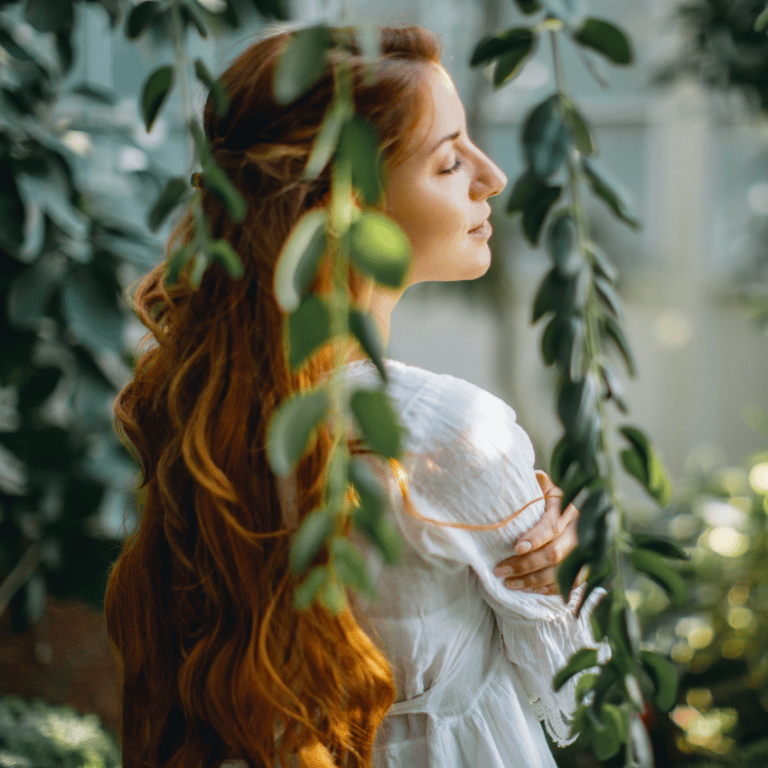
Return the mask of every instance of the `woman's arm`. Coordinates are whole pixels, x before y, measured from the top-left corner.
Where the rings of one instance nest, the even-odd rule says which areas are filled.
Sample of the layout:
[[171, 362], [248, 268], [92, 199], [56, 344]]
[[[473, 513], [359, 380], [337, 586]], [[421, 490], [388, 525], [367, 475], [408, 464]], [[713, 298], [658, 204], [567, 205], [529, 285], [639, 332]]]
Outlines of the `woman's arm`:
[[559, 590], [557, 583], [557, 568], [578, 543], [576, 529], [579, 513], [571, 503], [561, 515], [560, 502], [562, 494], [545, 472], [537, 470], [536, 477], [546, 498], [546, 511], [540, 520], [520, 537], [515, 545], [516, 554], [499, 562], [494, 570], [495, 575], [503, 579], [507, 589], [532, 591], [542, 594], [556, 594]]

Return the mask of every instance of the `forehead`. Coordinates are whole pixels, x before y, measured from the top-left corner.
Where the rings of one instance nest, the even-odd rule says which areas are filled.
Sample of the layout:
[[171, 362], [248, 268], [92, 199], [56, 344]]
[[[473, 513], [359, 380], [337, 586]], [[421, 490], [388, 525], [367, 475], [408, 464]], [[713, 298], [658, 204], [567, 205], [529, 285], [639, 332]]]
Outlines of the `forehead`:
[[421, 114], [417, 123], [406, 154], [407, 159], [416, 160], [425, 159], [440, 139], [454, 132], [464, 130], [466, 119], [463, 105], [449, 74], [440, 64], [429, 64], [425, 72], [422, 83], [419, 104]]

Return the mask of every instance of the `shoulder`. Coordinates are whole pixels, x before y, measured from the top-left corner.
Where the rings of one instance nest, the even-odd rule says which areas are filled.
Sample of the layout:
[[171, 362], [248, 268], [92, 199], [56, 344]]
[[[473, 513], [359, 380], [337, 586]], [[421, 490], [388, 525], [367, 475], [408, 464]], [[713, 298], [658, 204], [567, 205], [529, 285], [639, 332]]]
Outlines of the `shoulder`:
[[[388, 376], [386, 389], [403, 424], [409, 432], [409, 450], [431, 449], [438, 445], [443, 447], [453, 444], [480, 446], [490, 450], [507, 452], [518, 447], [533, 460], [533, 450], [527, 435], [517, 424], [515, 411], [503, 400], [473, 383], [448, 374], [439, 374], [397, 361], [387, 360], [385, 364]], [[350, 372], [353, 378], [374, 384], [379, 380], [375, 368], [369, 363], [362, 362], [351, 365]]]

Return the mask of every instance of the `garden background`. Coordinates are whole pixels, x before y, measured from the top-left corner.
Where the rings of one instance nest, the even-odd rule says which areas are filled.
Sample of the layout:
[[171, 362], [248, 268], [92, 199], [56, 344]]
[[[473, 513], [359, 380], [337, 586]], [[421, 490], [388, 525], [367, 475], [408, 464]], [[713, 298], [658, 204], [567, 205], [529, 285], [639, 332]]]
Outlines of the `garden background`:
[[[651, 436], [673, 480], [673, 501], [659, 514], [628, 480], [622, 489], [630, 519], [676, 539], [693, 557], [683, 570], [690, 591], [687, 604], [675, 607], [648, 581], [631, 584], [628, 598], [643, 620], [644, 643], [672, 657], [682, 678], [672, 717], [650, 711], [647, 716], [659, 766], [706, 760], [716, 764], [765, 766], [768, 717], [768, 507], [768, 339], [764, 328], [768, 311], [768, 38], [752, 29], [764, 2], [588, 1], [590, 15], [609, 18], [632, 34], [634, 65], [610, 70], [598, 55], [585, 62], [572, 50], [563, 50], [568, 87], [591, 125], [600, 159], [625, 190], [643, 227], [636, 233], [620, 225], [600, 200], [587, 204], [593, 239], [617, 262], [625, 329], [635, 351], [638, 376], [626, 383], [626, 399], [634, 420]], [[127, 2], [0, 2], [0, 345], [0, 575], [0, 691], [98, 714], [111, 729], [118, 720], [114, 670], [99, 613], [105, 575], [127, 525], [135, 521], [134, 467], [111, 432], [110, 401], [130, 374], [135, 345], [143, 333], [124, 299], [125, 290], [161, 257], [171, 221], [151, 231], [147, 214], [167, 180], [189, 167], [183, 101], [176, 90], [148, 133], [142, 125], [140, 95], [147, 74], [176, 55], [161, 22], [133, 40]], [[552, 404], [552, 374], [538, 359], [542, 326], [531, 327], [531, 302], [548, 263], [524, 238], [519, 221], [504, 215], [508, 189], [494, 206], [493, 267], [486, 277], [471, 284], [421, 286], [410, 290], [394, 314], [388, 357], [466, 378], [501, 396], [514, 407], [545, 465], [559, 430]], [[471, 134], [513, 181], [524, 168], [518, 133], [528, 109], [553, 87], [553, 65], [542, 45], [509, 86], [495, 91], [485, 70], [467, 66], [476, 42], [483, 34], [520, 22], [519, 8], [508, 0], [378, 3], [293, 1], [286, 10], [295, 23], [369, 21], [424, 24], [442, 37], [448, 67], [467, 107]], [[53, 716], [4, 698], [0, 715], [0, 765], [51, 765], [70, 748], [108, 765], [111, 753], [104, 737], [63, 711]], [[259, 12], [271, 4], [239, 0], [185, 0], [188, 54], [217, 74], [267, 22]], [[21, 745], [41, 722], [36, 757]], [[589, 763], [586, 755], [561, 755], [562, 764]], [[200, 109], [208, 88], [198, 82], [194, 110]]]

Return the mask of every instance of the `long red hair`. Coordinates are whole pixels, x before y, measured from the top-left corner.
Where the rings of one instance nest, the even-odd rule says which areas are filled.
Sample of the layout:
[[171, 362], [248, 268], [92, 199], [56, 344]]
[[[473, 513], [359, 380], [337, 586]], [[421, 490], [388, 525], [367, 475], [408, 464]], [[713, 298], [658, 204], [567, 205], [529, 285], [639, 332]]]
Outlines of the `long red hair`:
[[[240, 758], [251, 768], [290, 764], [293, 755], [305, 766], [369, 766], [376, 730], [395, 697], [390, 665], [348, 612], [335, 616], [317, 604], [302, 613], [291, 606], [296, 581], [287, 567], [291, 538], [283, 522], [276, 481], [266, 461], [265, 432], [274, 408], [286, 397], [326, 376], [332, 362], [319, 354], [298, 375], [290, 370], [283, 345], [282, 314], [272, 293], [274, 267], [283, 242], [301, 214], [321, 203], [331, 186], [328, 169], [315, 181], [302, 180], [303, 169], [334, 90], [331, 67], [308, 93], [289, 106], [278, 105], [271, 96], [274, 68], [290, 32], [260, 39], [232, 64], [222, 77], [231, 105], [226, 117], [218, 118], [209, 99], [203, 123], [215, 157], [248, 201], [247, 220], [235, 225], [216, 196], [203, 189], [202, 204], [214, 237], [226, 238], [244, 262], [244, 277], [234, 280], [216, 263], [208, 269], [198, 290], [192, 289], [186, 271], [172, 287], [165, 284], [167, 261], [154, 270], [137, 286], [134, 309], [151, 333], [133, 379], [116, 398], [116, 427], [140, 459], [142, 476], [140, 520], [112, 570], [105, 599], [107, 626], [122, 667], [121, 736], [124, 768], [215, 768], [222, 760]], [[420, 28], [383, 29], [382, 54], [373, 78], [365, 76], [362, 57], [353, 56], [353, 93], [357, 111], [375, 126], [389, 163], [405, 150], [420, 118], [420, 81], [427, 62], [439, 62], [439, 44]], [[322, 432], [296, 470], [298, 521], [319, 504], [331, 440]], [[193, 220], [187, 212], [175, 230], [168, 249], [189, 241]]]

